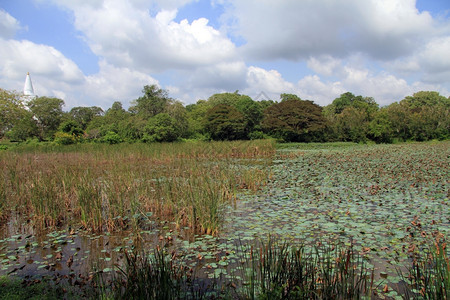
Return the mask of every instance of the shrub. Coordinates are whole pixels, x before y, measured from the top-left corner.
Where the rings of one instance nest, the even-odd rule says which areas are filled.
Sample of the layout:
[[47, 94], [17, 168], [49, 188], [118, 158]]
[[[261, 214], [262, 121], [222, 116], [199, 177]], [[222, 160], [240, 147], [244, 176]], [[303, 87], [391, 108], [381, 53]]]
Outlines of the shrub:
[[56, 132], [54, 142], [59, 145], [68, 145], [76, 143], [77, 141], [76, 137], [74, 135], [64, 132]]
[[101, 139], [102, 142], [110, 144], [117, 144], [122, 142], [122, 140], [120, 136], [116, 133], [112, 131], [108, 131], [106, 135]]

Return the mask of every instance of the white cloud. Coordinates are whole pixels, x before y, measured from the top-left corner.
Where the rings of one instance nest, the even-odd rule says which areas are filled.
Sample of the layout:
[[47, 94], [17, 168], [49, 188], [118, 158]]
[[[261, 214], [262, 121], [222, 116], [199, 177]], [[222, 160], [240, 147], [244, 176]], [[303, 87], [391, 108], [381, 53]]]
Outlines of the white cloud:
[[[276, 70], [267, 70], [253, 66], [249, 66], [247, 74], [247, 80], [248, 90], [251, 91], [251, 94], [258, 94], [263, 91], [272, 97], [275, 93], [278, 95], [282, 93], [290, 93], [294, 92], [294, 85], [291, 83], [283, 79], [282, 75]], [[278, 101], [278, 96], [273, 99]]]
[[[221, 28], [214, 28], [208, 19], [202, 16], [192, 21], [177, 19], [178, 9], [196, 0], [79, 0], [34, 0], [45, 2], [50, 1], [73, 14], [74, 28], [100, 61], [98, 73], [85, 76], [74, 62], [54, 47], [10, 39], [21, 29], [19, 22], [5, 11], [0, 10], [0, 87], [22, 89], [26, 72], [31, 72], [36, 92], [41, 95], [62, 97], [67, 108], [83, 105], [98, 105], [108, 109], [114, 101], [121, 101], [126, 107], [129, 101], [139, 97], [143, 86], [171, 80], [164, 88], [169, 90], [170, 95], [188, 104], [208, 97], [215, 93], [236, 91], [254, 97], [263, 91], [276, 101], [281, 93], [293, 93], [324, 106], [346, 91], [372, 97], [382, 105], [398, 100], [419, 90], [437, 90], [447, 97], [450, 86], [450, 24], [448, 19], [434, 19], [427, 13], [417, 11], [414, 0], [354, 0], [336, 1], [322, 0], [310, 1], [212, 0], [211, 5], [220, 7], [226, 12], [219, 20], [225, 22]], [[305, 62], [309, 70], [299, 68], [297, 76], [277, 70], [276, 60]], [[260, 60], [269, 60], [272, 65], [267, 70], [259, 66]], [[233, 41], [245, 41], [243, 46], [236, 46]]]
[[83, 79], [83, 74], [74, 62], [64, 56], [61, 52], [50, 46], [36, 44], [26, 40], [22, 41], [0, 39], [0, 57], [3, 57], [0, 61], [0, 73], [2, 77], [12, 79], [24, 78], [27, 72], [40, 76], [53, 78], [58, 81], [74, 84], [80, 83]]
[[[109, 108], [114, 101], [120, 101], [124, 106], [128, 106], [130, 101], [142, 96], [141, 92], [144, 86], [154, 84], [159, 85], [158, 81], [152, 77], [143, 73], [125, 68], [120, 68], [112, 66], [105, 61], [100, 61], [100, 72], [93, 75], [87, 76], [84, 90], [86, 94], [84, 99], [96, 99], [98, 105], [105, 109]], [[85, 105], [90, 106], [94, 104], [84, 102], [82, 103], [78, 103], [77, 106], [81, 106]]]
[[0, 38], [6, 38], [4, 39], [12, 38], [15, 34], [20, 28], [20, 25], [18, 21], [8, 13], [0, 8]]
[[324, 106], [329, 104], [336, 98], [341, 94], [347, 91], [342, 85], [342, 83], [338, 81], [334, 82], [325, 82], [321, 81], [320, 77], [316, 75], [308, 75], [298, 81], [297, 86], [298, 94], [300, 98], [307, 100], [313, 100], [317, 104]]
[[93, 52], [110, 63], [118, 66], [131, 68], [145, 72], [158, 72], [173, 68], [187, 69], [214, 64], [221, 62], [234, 60], [236, 56], [236, 50], [233, 43], [219, 31], [208, 25], [208, 19], [200, 18], [190, 23], [185, 19], [178, 23], [174, 21], [177, 13], [177, 7], [185, 4], [189, 1], [171, 1], [165, 4], [157, 3], [164, 8], [159, 10], [153, 18], [149, 9], [151, 2], [147, 5], [140, 5], [136, 6], [129, 2], [116, 0], [104, 0], [101, 6], [95, 6], [84, 4], [79, 5], [75, 2], [66, 3], [67, 7], [72, 10], [75, 17], [75, 27], [83, 33]]
[[229, 8], [228, 15], [233, 25], [232, 32], [243, 37], [248, 42], [243, 48], [247, 56], [265, 59], [272, 59], [281, 58], [297, 60], [319, 55], [343, 56], [359, 52], [364, 52], [375, 58], [388, 59], [398, 57], [414, 51], [415, 46], [419, 45], [424, 38], [435, 33], [431, 16], [427, 12], [419, 13], [415, 6], [415, 0], [364, 0], [330, 1], [326, 0], [306, 1], [288, 0], [284, 1], [232, 0], [233, 6]]
[[307, 64], [308, 67], [317, 73], [326, 76], [332, 76], [336, 74], [336, 69], [341, 66], [342, 60], [333, 57], [329, 55], [321, 55], [323, 56], [315, 57], [313, 56], [308, 59]]

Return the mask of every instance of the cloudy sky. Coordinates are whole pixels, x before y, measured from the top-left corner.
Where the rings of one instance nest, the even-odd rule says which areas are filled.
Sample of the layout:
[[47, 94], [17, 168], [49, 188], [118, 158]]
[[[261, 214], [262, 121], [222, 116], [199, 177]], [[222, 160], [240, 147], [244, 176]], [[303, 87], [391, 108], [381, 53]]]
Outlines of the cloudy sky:
[[169, 91], [170, 96], [189, 104], [208, 97], [214, 93], [239, 91], [255, 99], [261, 92], [278, 101], [280, 93], [292, 93], [325, 106], [341, 94], [348, 91], [358, 95], [371, 96], [381, 105], [392, 103], [421, 90], [436, 90], [446, 97], [450, 96], [450, 1], [444, 0], [177, 0], [0, 0], [0, 89], [22, 91], [26, 74], [30, 72], [36, 94], [40, 96], [54, 96], [65, 100], [67, 110], [75, 106], [99, 106], [107, 110], [114, 101], [121, 101], [127, 108], [130, 101], [140, 96], [143, 85], [156, 84]]

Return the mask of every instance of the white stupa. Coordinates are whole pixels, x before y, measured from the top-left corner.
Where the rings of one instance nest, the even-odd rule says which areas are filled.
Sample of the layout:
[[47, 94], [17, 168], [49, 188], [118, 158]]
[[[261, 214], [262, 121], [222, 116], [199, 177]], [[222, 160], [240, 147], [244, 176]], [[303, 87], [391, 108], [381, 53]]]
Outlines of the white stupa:
[[33, 97], [35, 96], [33, 86], [31, 80], [31, 78], [29, 73], [28, 71], [26, 78], [23, 92], [24, 96]]
[[25, 103], [26, 103], [36, 98], [33, 87], [31, 79], [29, 72], [27, 72], [26, 80], [25, 81], [22, 99], [23, 99]]

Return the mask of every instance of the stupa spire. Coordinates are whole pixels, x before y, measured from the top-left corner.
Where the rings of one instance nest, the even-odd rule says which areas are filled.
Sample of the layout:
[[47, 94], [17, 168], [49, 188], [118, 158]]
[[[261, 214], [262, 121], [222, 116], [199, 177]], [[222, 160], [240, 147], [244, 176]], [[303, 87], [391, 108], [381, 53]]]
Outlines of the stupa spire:
[[27, 74], [26, 78], [23, 92], [24, 96], [33, 97], [35, 96], [33, 86], [31, 80], [31, 78], [29, 72], [27, 72]]

